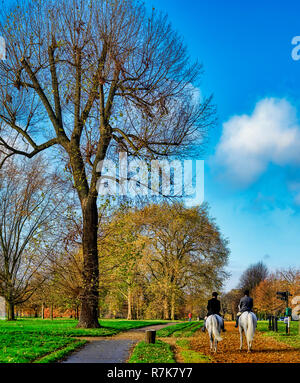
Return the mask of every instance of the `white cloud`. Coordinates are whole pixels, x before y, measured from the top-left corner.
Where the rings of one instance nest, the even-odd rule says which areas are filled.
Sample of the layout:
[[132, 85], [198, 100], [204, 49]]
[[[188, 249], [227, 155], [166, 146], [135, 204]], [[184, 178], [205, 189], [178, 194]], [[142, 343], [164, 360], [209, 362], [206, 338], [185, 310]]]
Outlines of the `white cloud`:
[[247, 185], [253, 182], [266, 170], [269, 163], [280, 165], [300, 165], [300, 127], [297, 121], [296, 110], [286, 99], [265, 98], [256, 104], [255, 108], [252, 115], [246, 115], [234, 116], [223, 124], [223, 133], [217, 148], [215, 160], [224, 168], [226, 176], [243, 185]]

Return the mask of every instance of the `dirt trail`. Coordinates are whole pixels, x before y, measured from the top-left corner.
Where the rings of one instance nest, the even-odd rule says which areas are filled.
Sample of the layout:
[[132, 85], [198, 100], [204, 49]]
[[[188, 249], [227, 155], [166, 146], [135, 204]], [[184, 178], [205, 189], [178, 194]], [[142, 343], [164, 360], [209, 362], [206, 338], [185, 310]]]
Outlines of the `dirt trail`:
[[247, 353], [247, 347], [245, 338], [242, 352], [239, 350], [240, 342], [240, 338], [238, 329], [234, 327], [235, 322], [225, 322], [226, 332], [221, 334], [223, 339], [218, 346], [218, 351], [216, 354], [210, 352], [208, 332], [198, 331], [195, 337], [191, 341], [191, 349], [212, 357], [213, 363], [300, 363], [300, 350], [297, 350], [286, 344], [275, 340], [270, 337], [265, 336], [261, 333], [257, 331], [254, 338], [253, 345], [253, 349], [251, 353]]

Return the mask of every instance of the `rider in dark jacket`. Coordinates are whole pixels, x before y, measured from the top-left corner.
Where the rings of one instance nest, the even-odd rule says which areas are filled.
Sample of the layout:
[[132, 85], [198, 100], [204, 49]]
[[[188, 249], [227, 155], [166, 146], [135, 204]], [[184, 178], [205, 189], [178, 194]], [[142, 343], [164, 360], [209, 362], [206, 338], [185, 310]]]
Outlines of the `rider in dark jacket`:
[[249, 290], [245, 290], [244, 293], [244, 297], [241, 298], [240, 301], [238, 308], [239, 308], [239, 312], [237, 316], [236, 321], [235, 327], [238, 327], [238, 323], [240, 315], [244, 312], [249, 311], [249, 312], [252, 311], [253, 305], [253, 297], [252, 299], [249, 295]]
[[[216, 314], [220, 316], [221, 305], [219, 300], [217, 298], [218, 294], [217, 292], [213, 292], [212, 295], [213, 298], [209, 300], [208, 299], [207, 311], [208, 309], [207, 316], [207, 317], [211, 315]], [[204, 319], [204, 325], [202, 329], [203, 332], [205, 332], [206, 324]], [[224, 327], [224, 319], [223, 321], [222, 329], [224, 332], [226, 331]]]

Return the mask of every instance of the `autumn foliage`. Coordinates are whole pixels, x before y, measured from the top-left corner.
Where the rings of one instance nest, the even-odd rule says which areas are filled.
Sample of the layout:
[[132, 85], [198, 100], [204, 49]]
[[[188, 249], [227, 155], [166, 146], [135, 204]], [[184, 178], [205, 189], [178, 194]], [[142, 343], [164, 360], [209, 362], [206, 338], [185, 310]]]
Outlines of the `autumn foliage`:
[[286, 306], [286, 302], [281, 300], [277, 298], [276, 293], [278, 291], [289, 291], [293, 296], [300, 295], [300, 270], [295, 270], [289, 269], [287, 270], [280, 270], [276, 272], [269, 275], [269, 277], [262, 281], [260, 283], [253, 291], [254, 307], [257, 312], [261, 314], [269, 314], [278, 315], [283, 314]]

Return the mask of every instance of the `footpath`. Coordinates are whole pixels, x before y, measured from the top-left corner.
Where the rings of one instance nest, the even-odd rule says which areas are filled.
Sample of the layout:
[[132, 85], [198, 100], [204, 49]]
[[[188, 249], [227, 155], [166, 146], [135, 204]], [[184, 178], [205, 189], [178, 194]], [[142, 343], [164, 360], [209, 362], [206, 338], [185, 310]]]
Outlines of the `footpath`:
[[60, 363], [125, 363], [128, 359], [132, 348], [140, 341], [145, 339], [145, 332], [152, 329], [157, 331], [174, 323], [168, 323], [161, 325], [154, 325], [145, 327], [138, 329], [132, 329], [109, 338], [107, 337], [94, 337], [96, 338], [89, 337], [81, 338], [89, 341], [89, 343], [82, 349], [74, 353]]

